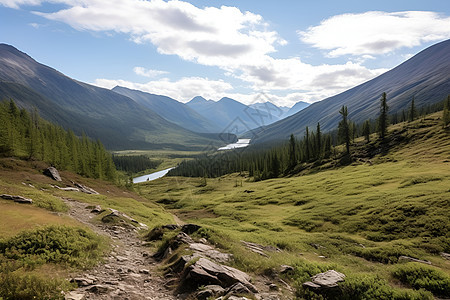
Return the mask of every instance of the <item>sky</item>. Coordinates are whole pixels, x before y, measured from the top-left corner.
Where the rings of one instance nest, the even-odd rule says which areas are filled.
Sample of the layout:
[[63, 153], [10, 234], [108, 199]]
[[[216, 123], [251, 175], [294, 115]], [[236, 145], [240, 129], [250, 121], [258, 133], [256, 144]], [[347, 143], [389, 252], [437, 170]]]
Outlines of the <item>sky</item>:
[[299, 101], [312, 103], [337, 94], [384, 73], [431, 45], [450, 38], [450, 0], [379, 0], [375, 1], [349, 0], [282, 0], [278, 1], [236, 0], [195, 0], [189, 1], [131, 0], [0, 0], [0, 43], [10, 44], [42, 63], [56, 69], [71, 78], [106, 88], [112, 88], [117, 85], [171, 97], [184, 103], [197, 96], [215, 100], [229, 97], [247, 104], [269, 101], [280, 106], [291, 106]]

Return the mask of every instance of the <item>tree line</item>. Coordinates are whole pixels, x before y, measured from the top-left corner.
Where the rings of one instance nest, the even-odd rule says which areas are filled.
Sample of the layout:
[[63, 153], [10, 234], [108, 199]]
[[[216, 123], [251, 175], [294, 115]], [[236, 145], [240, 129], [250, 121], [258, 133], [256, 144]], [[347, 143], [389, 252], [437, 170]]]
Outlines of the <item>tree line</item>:
[[373, 120], [369, 119], [359, 124], [351, 121], [348, 116], [349, 114], [347, 106], [342, 106], [339, 112], [341, 119], [336, 129], [328, 133], [322, 133], [318, 122], [315, 131], [306, 126], [303, 138], [297, 139], [292, 133], [288, 142], [268, 149], [258, 149], [251, 145], [246, 148], [232, 150], [210, 154], [205, 154], [193, 160], [182, 162], [179, 166], [168, 173], [169, 176], [205, 177], [217, 177], [236, 172], [247, 172], [255, 181], [273, 178], [298, 172], [302, 164], [307, 163], [314, 164], [329, 159], [332, 155], [336, 156], [335, 146], [343, 143], [345, 151], [342, 156], [351, 162], [351, 154], [350, 147], [356, 138], [363, 136], [368, 144], [372, 134], [377, 133], [379, 139], [383, 142], [387, 137], [388, 125], [406, 121], [410, 122], [424, 115], [444, 109], [443, 121], [446, 127], [450, 122], [450, 95], [445, 101], [418, 109], [416, 109], [414, 96], [407, 110], [394, 114], [389, 114], [389, 107], [387, 103], [387, 94], [383, 93], [380, 99], [380, 110], [377, 118]]
[[155, 169], [160, 165], [161, 161], [153, 160], [149, 159], [147, 156], [143, 155], [113, 155], [113, 161], [118, 171], [123, 171], [129, 175], [143, 171], [149, 169]]
[[39, 115], [36, 109], [29, 113], [27, 110], [18, 108], [14, 101], [12, 100], [0, 102], [0, 156], [9, 157], [17, 157], [25, 159], [44, 161], [54, 166], [59, 169], [68, 170], [79, 174], [83, 176], [114, 181], [116, 177], [116, 169], [113, 162], [111, 154], [107, 151], [99, 140], [93, 141], [83, 134], [81, 138], [76, 136], [71, 130], [66, 131], [61, 127], [44, 120]]

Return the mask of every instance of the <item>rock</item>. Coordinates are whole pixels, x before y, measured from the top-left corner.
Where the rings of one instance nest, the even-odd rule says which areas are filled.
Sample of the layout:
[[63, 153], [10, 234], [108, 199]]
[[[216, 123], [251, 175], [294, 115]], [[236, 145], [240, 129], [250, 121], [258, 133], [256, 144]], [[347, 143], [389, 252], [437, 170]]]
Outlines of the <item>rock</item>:
[[325, 249], [325, 247], [319, 244], [314, 243], [310, 243], [310, 245], [316, 249]]
[[250, 283], [250, 277], [245, 273], [237, 269], [227, 266], [217, 264], [205, 258], [201, 258], [190, 266], [187, 269], [184, 275], [184, 282], [188, 284], [197, 286], [210, 284], [217, 285], [227, 288], [236, 283], [241, 283], [252, 292], [257, 293], [257, 289]]
[[200, 243], [193, 243], [189, 245], [190, 249], [217, 262], [223, 263], [229, 261], [233, 258], [233, 255], [228, 253], [223, 253], [215, 249], [211, 246]]
[[252, 193], [255, 191], [251, 190], [245, 190], [242, 192], [247, 193]]
[[275, 284], [273, 283], [269, 285], [269, 290], [274, 291], [278, 291], [279, 289], [279, 287]]
[[100, 205], [96, 205], [91, 211], [91, 213], [93, 213], [98, 214], [102, 212], [102, 209]]
[[180, 245], [185, 244], [189, 245], [194, 243], [193, 239], [190, 236], [183, 232], [181, 232], [167, 244], [167, 246], [161, 249], [156, 253], [152, 256], [156, 259], [160, 260], [165, 258], [180, 246]]
[[20, 196], [15, 196], [6, 194], [2, 194], [1, 196], [0, 194], [0, 198], [2, 198], [6, 200], [12, 200], [17, 203], [32, 204], [33, 202], [33, 200], [29, 198], [27, 198]]
[[99, 193], [91, 188], [84, 185], [73, 182], [74, 185], [78, 188], [79, 188], [80, 191], [88, 194], [99, 194]]
[[450, 260], [450, 254], [449, 253], [441, 252], [440, 255], [444, 258], [448, 260]]
[[44, 175], [45, 175], [57, 181], [62, 181], [61, 177], [57, 169], [53, 167], [50, 167], [44, 170]]
[[51, 185], [55, 188], [60, 189], [58, 190], [69, 191], [79, 192], [81, 191], [77, 188], [71, 187], [66, 187], [62, 188], [58, 186], [54, 185]]
[[187, 234], [191, 234], [197, 231], [201, 228], [201, 226], [194, 224], [186, 224], [182, 226], [181, 231]]
[[147, 269], [141, 269], [140, 268], [139, 273], [149, 275], [150, 273], [151, 272]]
[[294, 268], [292, 266], [288, 265], [281, 265], [280, 268], [279, 273], [282, 274], [286, 274], [286, 273], [294, 271]]
[[76, 283], [78, 287], [83, 287], [95, 284], [93, 280], [81, 277], [77, 277], [79, 278], [72, 278], [69, 282]]
[[154, 227], [149, 233], [144, 236], [146, 237], [144, 237], [146, 241], [151, 241], [162, 240], [164, 233], [164, 231], [162, 227]]
[[236, 283], [229, 288], [227, 289], [225, 297], [235, 295], [243, 295], [247, 294], [249, 295], [253, 294], [247, 287], [242, 284], [243, 283], [237, 282], [239, 283]]
[[431, 265], [431, 262], [430, 261], [422, 260], [406, 256], [401, 256], [398, 258], [398, 262], [408, 261], [420, 263]]
[[71, 291], [66, 294], [64, 298], [66, 300], [82, 300], [86, 299], [84, 294], [78, 293], [74, 291]]
[[341, 273], [334, 270], [329, 270], [325, 272], [317, 274], [312, 277], [310, 282], [305, 282], [302, 286], [315, 289], [324, 288], [333, 288], [338, 286], [338, 282], [344, 281], [345, 277], [345, 275]]
[[175, 224], [166, 224], [168, 225], [163, 225], [162, 228], [165, 229], [171, 230], [175, 230], [179, 228], [180, 228], [180, 226]]
[[245, 247], [251, 251], [261, 255], [265, 257], [269, 257], [268, 256], [265, 252], [281, 252], [281, 249], [271, 246], [265, 246], [250, 242], [242, 241], [241, 242]]
[[225, 289], [218, 285], [206, 285], [201, 291], [197, 292], [196, 297], [196, 299], [201, 300], [205, 300], [210, 298], [211, 297], [217, 297], [222, 295], [225, 293]]
[[108, 286], [104, 285], [94, 285], [88, 289], [88, 291], [97, 294], [102, 294], [107, 293], [112, 290], [112, 288]]

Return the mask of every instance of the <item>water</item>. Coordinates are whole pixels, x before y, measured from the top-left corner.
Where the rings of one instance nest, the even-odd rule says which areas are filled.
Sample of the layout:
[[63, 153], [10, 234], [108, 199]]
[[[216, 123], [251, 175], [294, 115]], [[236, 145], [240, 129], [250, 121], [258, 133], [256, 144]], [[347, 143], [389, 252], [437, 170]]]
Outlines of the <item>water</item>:
[[172, 169], [174, 168], [172, 167], [170, 168], [149, 174], [137, 177], [133, 179], [133, 183], [138, 183], [155, 180], [164, 176]]
[[219, 151], [222, 150], [227, 150], [246, 147], [250, 144], [251, 139], [237, 139], [239, 140], [235, 143], [229, 144], [225, 146], [218, 149]]

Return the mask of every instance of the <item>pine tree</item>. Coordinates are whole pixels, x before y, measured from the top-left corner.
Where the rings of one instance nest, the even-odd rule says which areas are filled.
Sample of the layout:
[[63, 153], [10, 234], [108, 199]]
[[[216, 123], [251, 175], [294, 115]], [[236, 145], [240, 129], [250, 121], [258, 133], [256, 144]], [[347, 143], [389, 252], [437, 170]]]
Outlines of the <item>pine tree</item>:
[[338, 135], [341, 141], [345, 143], [346, 149], [346, 154], [349, 155], [350, 153], [350, 132], [348, 118], [348, 111], [346, 106], [342, 106], [341, 110], [338, 112], [341, 114], [342, 118], [338, 125]]
[[331, 143], [332, 145], [331, 139], [331, 135], [329, 134], [328, 133], [325, 137], [324, 149], [323, 154], [324, 158], [329, 158], [331, 154]]
[[378, 119], [378, 129], [380, 138], [383, 140], [385, 139], [387, 133], [388, 121], [388, 111], [389, 107], [388, 107], [386, 98], [386, 94], [384, 91], [380, 100], [380, 115]]
[[291, 134], [289, 142], [289, 157], [288, 170], [289, 170], [293, 169], [296, 165], [297, 164], [296, 157], [296, 143], [295, 138], [293, 134]]
[[320, 127], [320, 123], [318, 121], [317, 125], [316, 134], [316, 157], [319, 158], [322, 156], [322, 135]]
[[415, 102], [414, 95], [411, 102], [411, 105], [409, 109], [408, 120], [410, 122], [414, 121], [417, 117], [417, 111], [415, 106]]
[[363, 123], [362, 133], [364, 136], [367, 142], [370, 142], [370, 122], [371, 121], [367, 120]]
[[446, 100], [444, 100], [443, 120], [443, 126], [444, 128], [448, 126], [450, 123], [450, 95], [448, 95]]
[[306, 132], [304, 140], [305, 155], [306, 161], [309, 161], [310, 159], [310, 148], [309, 129], [310, 128], [306, 127]]

